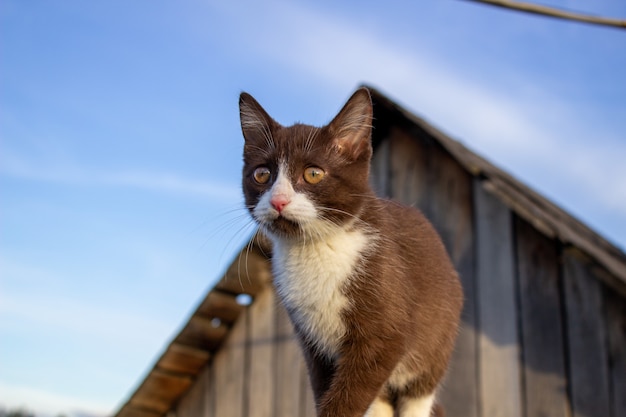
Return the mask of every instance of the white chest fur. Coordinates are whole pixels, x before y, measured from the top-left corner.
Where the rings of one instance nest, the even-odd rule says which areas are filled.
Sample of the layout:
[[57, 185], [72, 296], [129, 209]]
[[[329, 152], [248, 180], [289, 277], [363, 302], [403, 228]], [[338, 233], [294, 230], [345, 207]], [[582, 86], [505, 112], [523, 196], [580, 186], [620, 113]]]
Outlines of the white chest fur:
[[317, 348], [329, 356], [335, 356], [346, 330], [341, 314], [348, 307], [350, 303], [343, 290], [353, 275], [358, 262], [368, 244], [369, 237], [363, 232], [356, 230], [349, 231], [339, 230], [322, 241], [303, 243], [275, 242], [275, 249], [273, 261], [276, 287], [283, 302], [294, 314], [294, 319], [300, 328], [304, 330], [316, 344]]

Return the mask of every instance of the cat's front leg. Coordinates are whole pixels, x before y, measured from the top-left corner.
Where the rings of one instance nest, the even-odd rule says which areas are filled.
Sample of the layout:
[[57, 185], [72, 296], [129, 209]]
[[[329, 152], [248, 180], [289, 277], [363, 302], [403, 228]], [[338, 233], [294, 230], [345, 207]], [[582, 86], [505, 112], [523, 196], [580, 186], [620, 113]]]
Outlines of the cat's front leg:
[[394, 417], [394, 410], [392, 405], [385, 399], [378, 397], [374, 401], [369, 407], [364, 417]]
[[353, 341], [345, 344], [337, 363], [336, 368], [329, 388], [322, 397], [319, 406], [319, 417], [363, 417], [375, 402], [384, 384], [390, 376], [393, 370], [400, 359], [402, 354], [401, 350], [385, 349], [385, 345], [365, 340], [359, 341]]
[[302, 349], [307, 367], [310, 384], [313, 391], [316, 409], [317, 409], [319, 414], [320, 405], [323, 395], [330, 389], [330, 385], [334, 374], [334, 366], [331, 359], [326, 357], [309, 344], [305, 342], [302, 345]]
[[442, 416], [443, 410], [442, 408], [440, 412], [433, 409], [435, 397], [434, 393], [422, 396], [410, 398], [404, 398], [400, 401], [399, 408], [399, 417], [421, 417]]

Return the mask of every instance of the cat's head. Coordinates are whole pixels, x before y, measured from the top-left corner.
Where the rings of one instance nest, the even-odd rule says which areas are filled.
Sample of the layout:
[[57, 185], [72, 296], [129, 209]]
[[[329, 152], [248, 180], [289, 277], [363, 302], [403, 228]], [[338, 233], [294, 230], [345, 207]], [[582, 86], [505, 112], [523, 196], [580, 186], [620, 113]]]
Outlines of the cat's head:
[[371, 196], [368, 180], [371, 155], [372, 104], [368, 89], [362, 88], [354, 93], [337, 115], [328, 125], [319, 128], [301, 124], [285, 127], [275, 122], [253, 97], [246, 93], [241, 94], [239, 103], [242, 129], [245, 142], [243, 154], [244, 164], [242, 182], [246, 205], [257, 223], [271, 236], [282, 238], [316, 239], [356, 221], [363, 207]]

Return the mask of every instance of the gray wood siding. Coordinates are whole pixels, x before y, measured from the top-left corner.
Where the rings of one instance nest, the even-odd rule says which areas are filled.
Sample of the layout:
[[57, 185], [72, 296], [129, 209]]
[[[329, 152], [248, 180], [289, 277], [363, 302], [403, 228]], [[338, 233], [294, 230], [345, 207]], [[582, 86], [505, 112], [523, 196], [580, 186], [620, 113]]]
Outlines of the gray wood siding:
[[474, 197], [476, 210], [477, 272], [477, 286], [478, 322], [480, 327], [479, 348], [479, 381], [481, 392], [482, 416], [499, 417], [521, 417], [520, 391], [519, 346], [517, 329], [515, 325], [518, 321], [516, 299], [516, 289], [514, 265], [512, 215], [509, 209], [501, 202], [484, 190], [483, 185], [479, 180], [475, 180]]
[[560, 292], [559, 255], [556, 243], [546, 238], [529, 225], [516, 217], [515, 228], [517, 243], [517, 266], [521, 323], [521, 342], [523, 370], [523, 389], [527, 416], [569, 417], [571, 411], [567, 399], [566, 355], [563, 324], [563, 308]]
[[591, 266], [582, 254], [575, 250], [569, 249], [564, 252], [564, 279], [567, 331], [568, 337], [570, 381], [570, 393], [572, 400], [573, 417], [610, 415], [609, 398], [609, 380], [607, 340], [601, 284], [593, 275], [590, 270]]
[[[563, 244], [520, 217], [491, 190], [489, 181], [466, 171], [442, 148], [423, 132], [393, 127], [376, 150], [373, 161], [371, 183], [378, 193], [420, 208], [438, 230], [460, 274], [465, 294], [465, 303], [457, 345], [446, 381], [439, 395], [448, 417], [554, 417], [626, 417], [626, 302], [621, 294], [607, 287], [609, 273], [577, 249]], [[174, 410], [180, 417], [295, 417], [315, 417], [315, 409], [304, 361], [286, 313], [277, 303], [272, 288], [268, 287], [260, 292], [232, 326], [225, 342]]]
[[[374, 184], [386, 184], [384, 188], [390, 190], [389, 196], [404, 203], [421, 209], [438, 230], [460, 275], [465, 295], [464, 309], [462, 315], [463, 325], [460, 330], [455, 351], [445, 385], [440, 395], [441, 401], [445, 404], [448, 415], [462, 415], [466, 417], [475, 417], [479, 415], [479, 394], [477, 357], [478, 341], [476, 330], [477, 326], [476, 293], [474, 251], [474, 229], [472, 197], [472, 179], [464, 170], [432, 142], [423, 146], [429, 146], [429, 150], [424, 150], [408, 133], [400, 129], [392, 129], [389, 137], [375, 153], [372, 176]], [[387, 180], [376, 179], [376, 174], [384, 175]], [[425, 167], [431, 167], [430, 175]], [[443, 190], [434, 194], [431, 190]]]
[[292, 417], [296, 416], [315, 417], [314, 406], [304, 362], [291, 325], [284, 309], [276, 303], [274, 290], [269, 286], [255, 297], [255, 302], [246, 309], [234, 325], [224, 345], [214, 359], [199, 376], [191, 390], [180, 400], [175, 410], [175, 415], [179, 417]]

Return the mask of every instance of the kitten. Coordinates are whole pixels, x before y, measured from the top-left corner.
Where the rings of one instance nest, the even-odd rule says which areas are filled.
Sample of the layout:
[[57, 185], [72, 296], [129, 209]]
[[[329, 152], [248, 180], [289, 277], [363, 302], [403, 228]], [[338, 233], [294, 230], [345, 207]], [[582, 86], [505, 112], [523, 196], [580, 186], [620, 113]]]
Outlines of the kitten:
[[376, 197], [368, 182], [371, 155], [372, 104], [368, 89], [362, 88], [355, 92], [335, 118], [326, 126], [318, 128], [302, 124], [284, 127], [273, 120], [251, 95], [242, 92], [239, 103], [244, 145], [243, 188], [247, 207], [262, 231], [273, 243], [272, 265], [277, 292], [291, 319], [305, 356], [319, 417], [392, 417], [395, 409], [400, 417], [425, 417], [431, 415], [437, 388], [445, 373], [454, 344], [462, 305], [462, 292], [458, 277], [435, 230], [418, 210]]

